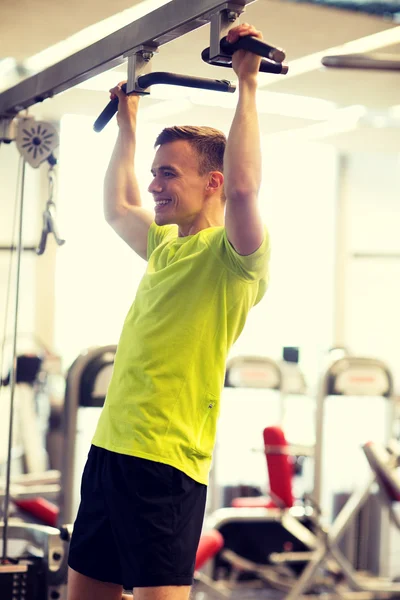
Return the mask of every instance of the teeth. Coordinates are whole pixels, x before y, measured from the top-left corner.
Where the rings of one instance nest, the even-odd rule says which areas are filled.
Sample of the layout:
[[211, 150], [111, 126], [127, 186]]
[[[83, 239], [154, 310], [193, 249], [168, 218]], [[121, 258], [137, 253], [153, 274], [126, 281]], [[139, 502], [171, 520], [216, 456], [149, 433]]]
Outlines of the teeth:
[[167, 200], [160, 200], [155, 202], [156, 206], [160, 205], [164, 205], [169, 203], [171, 201]]

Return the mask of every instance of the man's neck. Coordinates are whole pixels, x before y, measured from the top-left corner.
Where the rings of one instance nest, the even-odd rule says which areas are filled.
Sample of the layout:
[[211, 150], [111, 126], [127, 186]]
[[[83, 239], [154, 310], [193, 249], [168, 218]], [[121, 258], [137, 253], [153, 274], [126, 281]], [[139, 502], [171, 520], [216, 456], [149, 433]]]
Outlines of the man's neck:
[[219, 217], [215, 216], [211, 217], [204, 215], [191, 224], [178, 225], [178, 237], [185, 237], [199, 233], [201, 230], [213, 227], [224, 226], [224, 220], [223, 216]]

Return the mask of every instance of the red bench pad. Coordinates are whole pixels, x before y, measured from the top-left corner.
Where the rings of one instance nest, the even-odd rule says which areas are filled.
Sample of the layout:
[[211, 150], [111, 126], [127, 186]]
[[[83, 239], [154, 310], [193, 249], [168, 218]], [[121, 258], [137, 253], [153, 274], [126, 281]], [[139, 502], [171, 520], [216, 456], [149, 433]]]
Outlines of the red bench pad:
[[216, 530], [210, 530], [210, 531], [203, 533], [200, 540], [196, 556], [196, 560], [195, 567], [196, 570], [200, 569], [203, 565], [220, 551], [224, 544], [224, 540], [222, 535]]

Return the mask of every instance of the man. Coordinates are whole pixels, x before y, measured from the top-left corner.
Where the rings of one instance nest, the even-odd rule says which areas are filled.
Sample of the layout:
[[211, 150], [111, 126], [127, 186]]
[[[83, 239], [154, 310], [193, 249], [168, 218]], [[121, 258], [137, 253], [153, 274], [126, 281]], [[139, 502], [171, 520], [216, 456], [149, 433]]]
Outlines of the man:
[[[222, 133], [209, 128], [177, 127], [164, 130], [156, 141], [157, 150], [152, 167], [153, 179], [149, 187], [155, 201], [155, 215], [142, 208], [134, 169], [136, 121], [139, 97], [124, 95], [119, 85], [110, 92], [119, 98], [119, 134], [105, 180], [105, 217], [118, 234], [149, 263], [123, 327], [107, 397], [93, 441], [82, 481], [82, 498], [70, 547], [68, 600], [121, 600], [123, 589], [134, 589], [135, 600], [188, 600], [192, 582], [195, 558], [203, 521], [208, 479], [228, 350], [240, 334], [249, 311], [264, 295], [267, 281], [268, 237], [259, 215], [258, 196], [261, 179], [260, 139], [256, 107], [256, 91], [260, 57], [240, 50], [233, 55], [233, 67], [239, 79], [239, 100], [227, 142]], [[227, 40], [233, 43], [241, 36], [262, 34], [246, 23], [230, 29]]]

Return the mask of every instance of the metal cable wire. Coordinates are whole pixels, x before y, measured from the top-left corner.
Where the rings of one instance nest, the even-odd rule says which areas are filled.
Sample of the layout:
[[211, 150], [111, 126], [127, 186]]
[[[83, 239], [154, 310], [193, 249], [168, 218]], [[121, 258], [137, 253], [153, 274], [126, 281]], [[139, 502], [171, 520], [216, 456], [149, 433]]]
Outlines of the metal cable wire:
[[[0, 397], [2, 390], [2, 379], [4, 364], [5, 345], [7, 338], [7, 334], [8, 316], [10, 303], [11, 289], [11, 284], [13, 264], [13, 252], [10, 250], [10, 256], [7, 280], [5, 312], [0, 357]], [[18, 210], [19, 187], [21, 182], [21, 176], [23, 160], [21, 155], [19, 162], [17, 176], [17, 183], [16, 194], [13, 218], [12, 229], [11, 248], [15, 247], [16, 229]]]
[[[10, 371], [10, 387], [11, 391], [10, 398], [10, 408], [9, 429], [6, 474], [6, 483], [3, 514], [4, 523], [3, 532], [3, 553], [0, 562], [6, 564], [7, 560], [8, 542], [8, 527], [9, 515], [10, 493], [11, 465], [13, 430], [14, 403], [15, 395], [16, 373], [17, 343], [18, 323], [20, 284], [20, 275], [22, 248], [23, 214], [24, 190], [26, 161], [22, 158], [22, 165], [18, 180], [18, 193], [16, 207], [19, 203], [19, 224], [17, 248], [17, 258], [15, 308], [13, 338], [13, 354], [12, 363]], [[4, 343], [3, 349], [2, 362], [4, 353]], [[9, 282], [11, 288], [11, 276]], [[10, 258], [10, 264], [13, 259]]]

